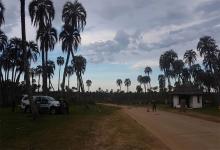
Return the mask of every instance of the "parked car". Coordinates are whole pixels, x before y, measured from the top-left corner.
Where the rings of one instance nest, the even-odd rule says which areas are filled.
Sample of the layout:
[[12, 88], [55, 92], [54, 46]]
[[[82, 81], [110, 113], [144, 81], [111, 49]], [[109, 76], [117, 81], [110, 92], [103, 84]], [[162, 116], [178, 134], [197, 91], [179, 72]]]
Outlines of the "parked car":
[[[60, 101], [56, 100], [52, 97], [48, 96], [33, 96], [33, 101], [38, 107], [40, 112], [50, 112], [52, 114], [57, 114], [55, 113], [60, 112], [61, 106]], [[28, 95], [24, 95], [21, 100], [21, 109], [25, 112], [31, 112], [30, 102], [28, 98]]]

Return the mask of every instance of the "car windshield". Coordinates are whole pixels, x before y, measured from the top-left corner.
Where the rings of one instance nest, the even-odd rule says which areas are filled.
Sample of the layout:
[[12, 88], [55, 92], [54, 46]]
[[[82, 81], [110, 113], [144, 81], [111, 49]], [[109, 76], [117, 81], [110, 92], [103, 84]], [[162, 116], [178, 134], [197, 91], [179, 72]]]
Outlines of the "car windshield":
[[57, 101], [52, 97], [47, 97], [48, 99], [52, 101]]

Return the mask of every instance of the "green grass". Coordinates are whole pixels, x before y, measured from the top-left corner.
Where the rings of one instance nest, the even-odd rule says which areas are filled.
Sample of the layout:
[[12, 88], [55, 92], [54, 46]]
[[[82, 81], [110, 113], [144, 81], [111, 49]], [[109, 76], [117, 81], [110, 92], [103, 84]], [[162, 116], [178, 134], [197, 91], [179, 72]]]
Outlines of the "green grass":
[[[62, 132], [66, 132], [65, 128], [72, 126], [74, 133], [75, 134], [79, 135], [79, 140], [84, 141], [86, 137], [90, 137], [90, 131], [93, 127], [95, 123], [93, 120], [96, 120], [101, 117], [112, 113], [116, 108], [103, 106], [94, 106], [96, 105], [88, 107], [90, 108], [86, 110], [85, 106], [71, 106], [69, 115], [55, 115], [53, 116], [48, 114], [42, 115], [34, 122], [29, 114], [25, 114], [21, 112], [11, 113], [11, 109], [3, 108], [0, 109], [0, 147], [4, 149], [31, 149], [37, 145], [37, 146], [41, 145], [40, 138], [46, 134], [50, 134], [51, 131], [53, 134], [47, 136], [47, 138], [51, 138], [53, 140], [52, 143], [46, 143], [51, 144], [54, 142], [58, 142], [59, 145], [60, 140], [59, 140], [50, 136], [59, 136], [61, 139]], [[78, 140], [74, 141], [77, 142]]]
[[[216, 107], [203, 107], [205, 108], [191, 109], [186, 110], [186, 112], [190, 112], [194, 113], [203, 114], [211, 116], [220, 117], [220, 110]], [[167, 105], [159, 105], [159, 109], [167, 111], [175, 112], [179, 112], [179, 109], [175, 109]]]
[[206, 107], [208, 108], [199, 109], [195, 109], [191, 111], [196, 112], [204, 114], [213, 116], [217, 116], [220, 117], [220, 110], [216, 107]]

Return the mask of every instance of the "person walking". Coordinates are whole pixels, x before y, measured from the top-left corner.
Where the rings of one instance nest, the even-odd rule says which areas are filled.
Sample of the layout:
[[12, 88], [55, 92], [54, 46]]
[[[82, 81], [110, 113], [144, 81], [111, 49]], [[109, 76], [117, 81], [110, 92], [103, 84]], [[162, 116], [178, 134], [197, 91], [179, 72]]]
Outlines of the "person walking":
[[156, 102], [154, 99], [152, 102], [152, 108], [153, 112], [156, 112], [157, 111], [157, 107]]

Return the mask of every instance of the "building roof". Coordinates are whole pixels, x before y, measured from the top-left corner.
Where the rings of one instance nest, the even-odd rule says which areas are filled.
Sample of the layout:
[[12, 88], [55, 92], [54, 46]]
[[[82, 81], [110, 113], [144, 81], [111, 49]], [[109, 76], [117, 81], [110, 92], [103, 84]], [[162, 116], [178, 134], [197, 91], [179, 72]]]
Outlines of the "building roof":
[[180, 85], [175, 87], [173, 92], [170, 94], [175, 95], [202, 95], [203, 93], [203, 91], [194, 86], [190, 84], [186, 84], [188, 85]]

